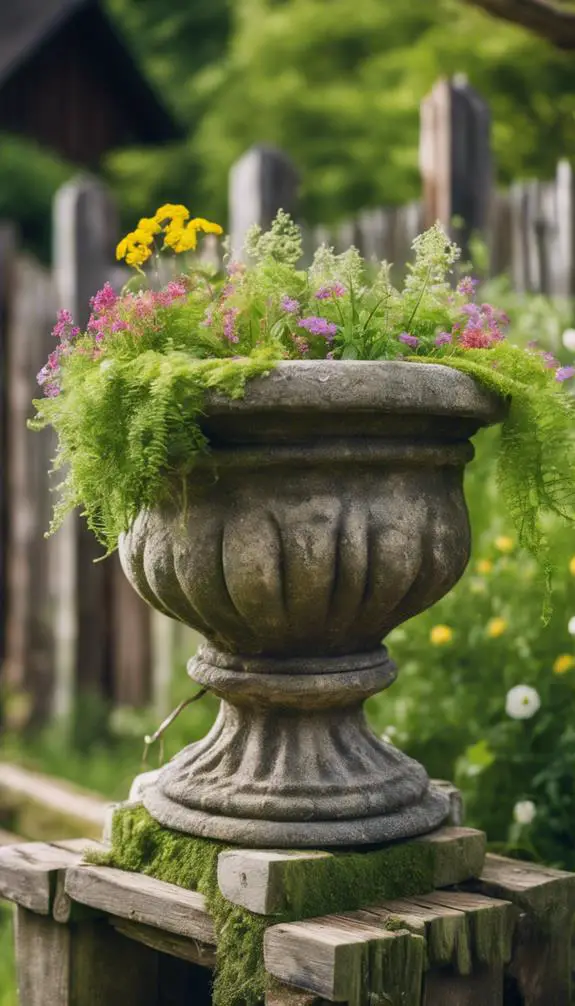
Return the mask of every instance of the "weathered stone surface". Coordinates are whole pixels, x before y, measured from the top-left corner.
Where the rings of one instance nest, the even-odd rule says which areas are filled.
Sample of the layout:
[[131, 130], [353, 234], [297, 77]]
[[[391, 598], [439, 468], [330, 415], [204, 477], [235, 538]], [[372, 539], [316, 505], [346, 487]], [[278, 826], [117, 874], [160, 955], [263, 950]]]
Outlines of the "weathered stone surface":
[[141, 513], [121, 543], [122, 564], [131, 583], [153, 606], [202, 632], [210, 641], [189, 665], [190, 676], [223, 698], [219, 718], [207, 737], [182, 751], [143, 792], [145, 807], [163, 824], [183, 831], [256, 845], [297, 846], [362, 844], [418, 835], [438, 826], [448, 815], [447, 796], [431, 788], [424, 769], [390, 745], [376, 739], [364, 722], [362, 701], [391, 683], [397, 671], [379, 642], [395, 626], [440, 599], [461, 576], [469, 557], [469, 526], [462, 488], [463, 465], [473, 456], [468, 439], [480, 426], [502, 419], [506, 405], [465, 376], [445, 367], [411, 363], [283, 362], [269, 376], [251, 382], [242, 401], [213, 396], [206, 403], [205, 429], [213, 450], [197, 464], [188, 482], [186, 511], [168, 507]]

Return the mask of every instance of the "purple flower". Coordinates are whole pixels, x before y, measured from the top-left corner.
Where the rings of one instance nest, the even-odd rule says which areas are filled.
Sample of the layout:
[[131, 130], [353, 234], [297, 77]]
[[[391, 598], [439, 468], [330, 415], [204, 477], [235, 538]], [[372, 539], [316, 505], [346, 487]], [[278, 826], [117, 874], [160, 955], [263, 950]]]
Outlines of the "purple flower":
[[435, 339], [435, 345], [438, 347], [451, 343], [452, 339], [452, 335], [445, 331], [438, 334]]
[[288, 313], [293, 314], [297, 313], [300, 308], [300, 302], [296, 299], [286, 295], [282, 297], [280, 304], [283, 310]]
[[[121, 331], [129, 330], [129, 326], [127, 322], [121, 319], [118, 319], [113, 322], [111, 327], [111, 331], [115, 333]], [[104, 333], [98, 333], [98, 335], [102, 335]]]
[[214, 309], [212, 305], [209, 305], [206, 309], [204, 314], [204, 318], [200, 324], [203, 327], [210, 327], [213, 323], [213, 315]]
[[545, 352], [542, 354], [542, 358], [547, 369], [553, 369], [558, 366], [558, 362], [555, 358], [551, 352]]
[[325, 359], [328, 360], [332, 360], [334, 359], [334, 355], [333, 351], [331, 351], [327, 353]]
[[306, 339], [301, 336], [294, 336], [294, 342], [296, 347], [300, 354], [304, 356], [308, 354], [310, 349], [309, 344]]
[[470, 297], [474, 296], [475, 290], [478, 284], [478, 280], [471, 278], [473, 277], [466, 276], [459, 281], [456, 291], [462, 295]]
[[320, 316], [313, 316], [299, 320], [298, 325], [314, 335], [321, 335], [325, 337], [330, 341], [333, 339], [337, 332], [337, 325]]
[[406, 332], [402, 332], [398, 337], [399, 341], [408, 346], [412, 348], [416, 348], [419, 343], [419, 339], [416, 337]]
[[566, 366], [558, 368], [556, 372], [555, 379], [560, 382], [570, 379], [575, 376], [575, 367], [571, 366]]
[[223, 325], [225, 338], [231, 343], [235, 343], [239, 342], [239, 337], [236, 332], [235, 323], [237, 316], [240, 312], [240, 308], [233, 307], [226, 310], [223, 317], [224, 321]]
[[481, 318], [481, 311], [478, 305], [474, 304], [464, 304], [461, 308], [461, 313], [468, 315], [473, 320]]
[[328, 299], [333, 296], [340, 297], [345, 295], [346, 291], [345, 286], [337, 281], [329, 285], [324, 286], [317, 290], [315, 294], [316, 299], [321, 300]]
[[117, 300], [117, 296], [109, 282], [106, 282], [103, 287], [90, 301], [90, 305], [95, 314], [100, 314], [114, 307]]

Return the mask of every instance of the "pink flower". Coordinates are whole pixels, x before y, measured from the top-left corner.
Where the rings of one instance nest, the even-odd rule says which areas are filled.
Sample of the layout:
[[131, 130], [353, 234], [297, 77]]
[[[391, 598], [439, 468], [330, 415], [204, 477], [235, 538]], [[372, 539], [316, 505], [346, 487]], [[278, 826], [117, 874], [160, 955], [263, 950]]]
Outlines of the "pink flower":
[[470, 349], [485, 349], [490, 348], [495, 340], [493, 336], [489, 333], [484, 332], [480, 324], [471, 321], [466, 327], [460, 337], [460, 344], [463, 348]]
[[231, 343], [235, 343], [239, 342], [239, 337], [237, 334], [235, 326], [236, 319], [240, 311], [238, 307], [233, 307], [224, 311], [224, 326], [223, 324], [225, 338]]
[[333, 296], [340, 297], [345, 295], [346, 291], [345, 286], [337, 281], [333, 283], [322, 287], [316, 291], [315, 298], [321, 300], [330, 298]]
[[101, 314], [113, 308], [118, 298], [110, 283], [106, 282], [104, 286], [90, 301], [90, 306], [95, 314]]
[[479, 281], [468, 276], [466, 276], [459, 281], [457, 288], [457, 292], [468, 297], [473, 297], [475, 292], [476, 287]]
[[298, 312], [300, 308], [300, 302], [296, 299], [286, 295], [281, 299], [280, 304], [283, 310], [287, 313], [294, 314]]

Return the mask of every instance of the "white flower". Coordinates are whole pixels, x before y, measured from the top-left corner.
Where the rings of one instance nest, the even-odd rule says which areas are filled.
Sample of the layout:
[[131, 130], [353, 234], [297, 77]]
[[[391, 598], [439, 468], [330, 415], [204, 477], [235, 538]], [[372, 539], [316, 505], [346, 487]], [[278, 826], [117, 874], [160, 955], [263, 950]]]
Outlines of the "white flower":
[[528, 800], [516, 802], [514, 807], [513, 814], [515, 822], [521, 825], [528, 825], [532, 823], [536, 815], [536, 806], [532, 801]]
[[567, 349], [571, 351], [575, 351], [575, 329], [569, 328], [571, 329], [567, 329], [563, 332], [562, 339], [563, 346]]
[[575, 635], [575, 616], [574, 616], [569, 619], [567, 629], [568, 627], [568, 631], [571, 635]]
[[518, 685], [509, 690], [506, 697], [505, 710], [508, 716], [514, 719], [527, 719], [532, 717], [539, 709], [541, 705], [541, 700], [537, 691], [532, 687], [525, 685]]
[[100, 364], [100, 369], [101, 371], [105, 371], [109, 369], [109, 368], [113, 366], [113, 361], [109, 359], [104, 359]]

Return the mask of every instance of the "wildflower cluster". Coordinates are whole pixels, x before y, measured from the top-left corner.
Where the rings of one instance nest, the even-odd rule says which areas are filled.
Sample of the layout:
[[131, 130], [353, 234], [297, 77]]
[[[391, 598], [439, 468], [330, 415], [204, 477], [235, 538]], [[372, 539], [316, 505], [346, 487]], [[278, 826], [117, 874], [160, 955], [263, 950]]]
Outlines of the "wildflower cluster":
[[190, 219], [190, 211], [182, 204], [165, 204], [158, 209], [153, 217], [140, 219], [135, 230], [126, 235], [119, 243], [116, 250], [116, 258], [125, 260], [127, 264], [140, 270], [142, 265], [151, 257], [158, 235], [163, 235], [162, 249], [170, 249], [177, 253], [192, 251], [197, 247], [198, 232], [220, 235], [224, 232], [220, 225], [211, 222], [203, 218]]
[[[91, 299], [92, 312], [85, 333], [80, 333], [67, 312], [60, 312], [54, 333], [59, 342], [38, 377], [46, 397], [37, 402], [37, 427], [53, 424], [59, 436], [58, 464], [68, 468], [60, 512], [82, 504], [90, 525], [109, 549], [141, 508], [174, 493], [174, 484], [188, 472], [198, 451], [207, 448], [201, 422], [204, 394], [211, 386], [230, 395], [241, 395], [247, 378], [267, 371], [279, 360], [410, 360], [450, 366], [468, 373], [497, 394], [511, 398], [510, 414], [503, 431], [499, 480], [518, 533], [518, 542], [546, 561], [541, 516], [545, 511], [572, 517], [575, 510], [575, 455], [570, 449], [574, 412], [571, 396], [556, 394], [574, 369], [558, 365], [536, 347], [521, 349], [506, 338], [507, 317], [492, 304], [479, 302], [475, 280], [465, 275], [454, 288], [450, 275], [460, 253], [438, 224], [413, 241], [414, 256], [401, 291], [392, 284], [386, 262], [374, 276], [354, 247], [339, 255], [327, 246], [318, 248], [308, 269], [299, 268], [302, 252], [301, 233], [288, 215], [280, 211], [268, 232], [253, 228], [247, 237], [244, 262], [227, 256], [221, 276], [198, 263], [160, 290], [149, 288], [117, 294], [108, 284]], [[221, 233], [222, 229], [178, 204], [165, 204], [121, 241], [116, 252], [141, 273], [154, 248], [179, 253], [195, 249], [198, 233]], [[490, 635], [494, 639], [504, 630], [495, 622]]]

